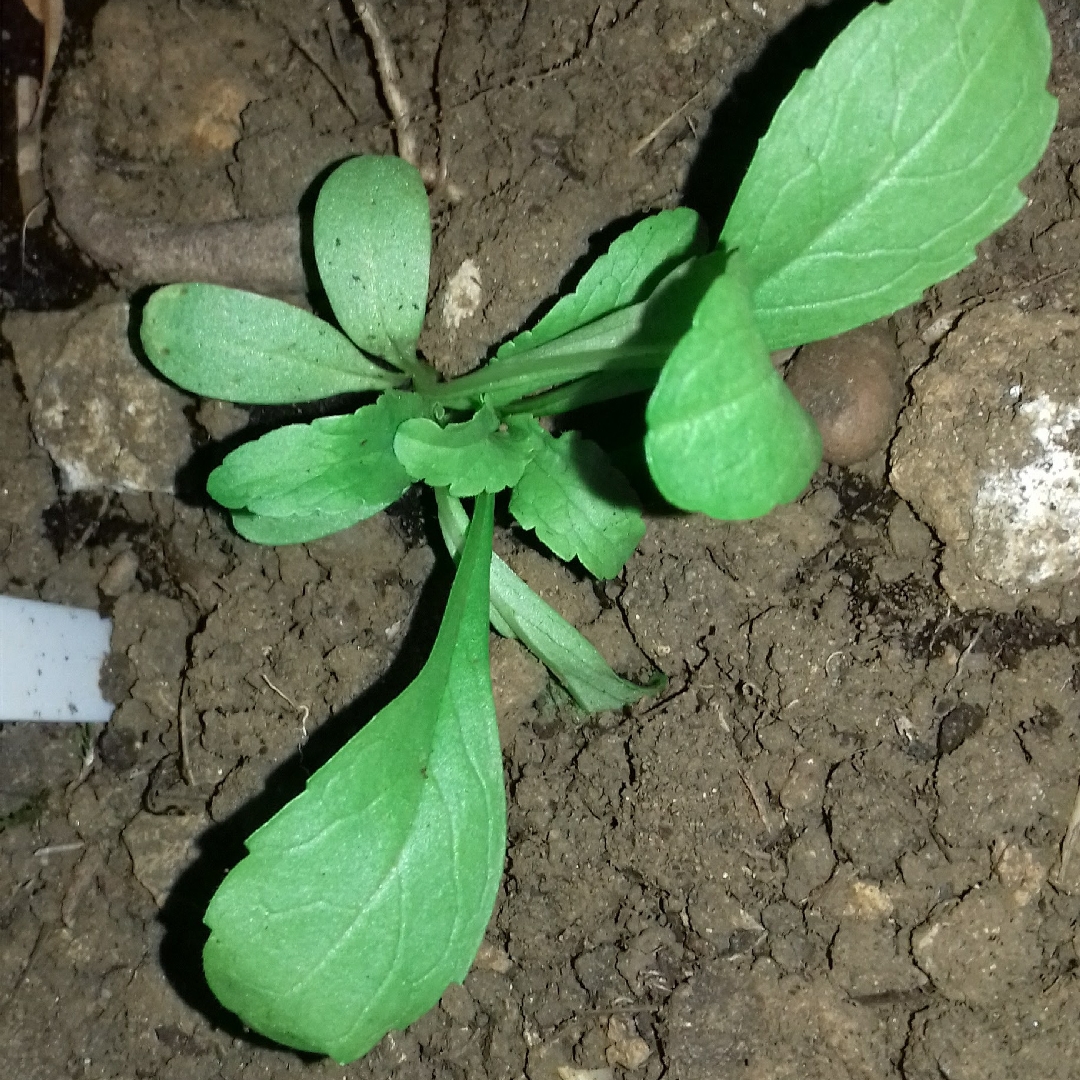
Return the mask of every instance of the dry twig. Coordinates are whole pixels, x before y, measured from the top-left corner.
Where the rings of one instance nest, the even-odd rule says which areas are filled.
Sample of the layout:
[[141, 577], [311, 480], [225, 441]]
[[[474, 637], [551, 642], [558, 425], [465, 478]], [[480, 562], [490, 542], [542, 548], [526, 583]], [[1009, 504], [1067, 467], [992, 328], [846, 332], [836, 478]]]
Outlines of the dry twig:
[[1061, 844], [1061, 852], [1059, 868], [1056, 877], [1059, 882], [1064, 882], [1071, 859], [1080, 847], [1080, 784], [1078, 789], [1071, 817]]
[[354, 9], [370, 42], [375, 55], [378, 80], [391, 115], [395, 136], [398, 156], [418, 169], [429, 192], [440, 190], [453, 202], [460, 201], [461, 192], [454, 184], [448, 183], [445, 165], [439, 162], [435, 167], [422, 164], [418, 138], [413, 122], [415, 113], [401, 85], [401, 74], [390, 39], [378, 16], [374, 3], [369, 0], [354, 0]]
[[307, 731], [306, 724], [310, 714], [310, 707], [298, 704], [271, 681], [265, 674], [261, 674], [261, 677], [268, 687], [291, 706], [297, 712], [300, 717], [301, 725], [301, 732], [300, 749], [307, 740]]
[[688, 109], [702, 96], [706, 88], [702, 87], [680, 107], [669, 115], [633, 146], [630, 151], [628, 156], [632, 158], [641, 154], [661, 133], [667, 126], [685, 114]]
[[380, 84], [393, 120], [395, 130], [398, 156], [420, 169], [419, 152], [415, 131], [411, 127], [412, 116], [410, 102], [401, 87], [401, 77], [392, 45], [372, 4], [366, 0], [355, 0], [355, 10], [374, 51]]
[[[286, 33], [291, 43], [306, 59], [331, 88], [344, 108], [348, 111], [355, 123], [360, 124], [359, 114], [350, 99], [345, 85], [334, 78], [332, 74], [314, 53], [311, 48], [304, 43], [302, 39], [283, 24]], [[331, 36], [332, 48], [334, 38]], [[329, 31], [330, 25], [328, 21], [327, 26]]]
[[767, 832], [773, 832], [771, 817], [766, 803], [746, 771], [740, 768], [738, 774], [749, 795], [759, 817]]
[[43, 27], [42, 75], [40, 82], [31, 76], [21, 75], [16, 79], [16, 145], [18, 184], [23, 220], [24, 243], [26, 230], [43, 224], [47, 196], [43, 176], [41, 142], [41, 127], [50, 79], [62, 36], [65, 16], [64, 0], [23, 0], [27, 10]]

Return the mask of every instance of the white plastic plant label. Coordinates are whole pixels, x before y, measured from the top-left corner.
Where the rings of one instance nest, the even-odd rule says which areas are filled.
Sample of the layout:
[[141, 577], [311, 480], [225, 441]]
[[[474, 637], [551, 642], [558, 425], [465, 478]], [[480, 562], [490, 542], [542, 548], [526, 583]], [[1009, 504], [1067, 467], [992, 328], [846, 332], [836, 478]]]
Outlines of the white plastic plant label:
[[107, 722], [114, 707], [103, 699], [99, 686], [100, 669], [109, 646], [111, 621], [93, 611], [37, 601], [0, 596], [0, 721]]

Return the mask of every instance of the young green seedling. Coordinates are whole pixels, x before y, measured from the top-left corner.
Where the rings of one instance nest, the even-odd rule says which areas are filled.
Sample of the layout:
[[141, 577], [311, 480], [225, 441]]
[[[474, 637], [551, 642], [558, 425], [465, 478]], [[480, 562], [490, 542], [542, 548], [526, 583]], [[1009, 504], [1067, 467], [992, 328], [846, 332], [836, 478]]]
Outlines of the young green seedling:
[[246, 1024], [283, 1043], [350, 1061], [433, 1005], [449, 982], [463, 979], [481, 940], [497, 890], [505, 844], [505, 805], [487, 654], [487, 624], [529, 646], [586, 712], [628, 705], [660, 684], [636, 685], [615, 674], [596, 650], [492, 553], [493, 496], [509, 488], [509, 514], [557, 554], [601, 578], [617, 575], [646, 529], [633, 490], [599, 447], [572, 431], [552, 436], [536, 418], [649, 389], [644, 453], [655, 485], [674, 506], [726, 519], [752, 518], [800, 495], [819, 462], [820, 438], [769, 362], [769, 351], [827, 337], [891, 313], [972, 260], [975, 245], [1024, 205], [1017, 183], [1039, 160], [1055, 120], [1056, 102], [1046, 91], [1050, 38], [1037, 0], [897, 0], [865, 9], [797, 82], [762, 139], [714, 251], [706, 250], [696, 215], [686, 208], [660, 212], [623, 234], [538, 324], [504, 344], [485, 368], [447, 383], [415, 351], [427, 298], [430, 231], [425, 190], [416, 169], [395, 158], [363, 157], [344, 162], [324, 182], [314, 214], [315, 262], [341, 331], [285, 303], [211, 285], [169, 285], [150, 297], [141, 333], [147, 355], [167, 377], [192, 392], [248, 403], [296, 403], [349, 391], [374, 391], [377, 399], [352, 413], [284, 427], [232, 452], [209, 477], [208, 492], [231, 511], [237, 532], [261, 543], [296, 543], [343, 529], [391, 504], [418, 480], [434, 488], [443, 536], [459, 565], [436, 644], [418, 678], [311, 778], [306, 791], [248, 839], [249, 854], [229, 873], [209, 906], [204, 966], [211, 988]]

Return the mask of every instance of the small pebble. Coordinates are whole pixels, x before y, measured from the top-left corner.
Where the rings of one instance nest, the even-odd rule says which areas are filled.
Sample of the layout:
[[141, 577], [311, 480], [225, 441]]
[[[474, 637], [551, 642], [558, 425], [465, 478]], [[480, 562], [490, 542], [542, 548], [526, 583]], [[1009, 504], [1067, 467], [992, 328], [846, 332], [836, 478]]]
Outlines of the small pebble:
[[972, 735], [978, 732], [982, 726], [986, 715], [983, 709], [965, 702], [961, 702], [947, 713], [942, 719], [938, 734], [938, 758], [953, 753]]
[[811, 343], [801, 348], [788, 369], [786, 383], [797, 399], [816, 421], [822, 437], [824, 460], [837, 465], [850, 465], [868, 458], [888, 444], [895, 430], [896, 420], [903, 402], [903, 385], [898, 351], [892, 336], [888, 331], [876, 326], [864, 326], [828, 340]]
[[622, 1019], [613, 1016], [609, 1021], [607, 1034], [610, 1043], [605, 1054], [609, 1065], [620, 1066], [628, 1070], [635, 1070], [643, 1067], [651, 1054], [651, 1049], [646, 1041], [639, 1036], [632, 1019]]
[[514, 965], [505, 950], [484, 940], [480, 946], [473, 965], [477, 969], [493, 971], [499, 974], [507, 974]]
[[130, 550], [125, 550], [116, 556], [109, 565], [99, 584], [99, 589], [104, 596], [116, 598], [127, 592], [135, 582], [139, 564], [137, 556]]

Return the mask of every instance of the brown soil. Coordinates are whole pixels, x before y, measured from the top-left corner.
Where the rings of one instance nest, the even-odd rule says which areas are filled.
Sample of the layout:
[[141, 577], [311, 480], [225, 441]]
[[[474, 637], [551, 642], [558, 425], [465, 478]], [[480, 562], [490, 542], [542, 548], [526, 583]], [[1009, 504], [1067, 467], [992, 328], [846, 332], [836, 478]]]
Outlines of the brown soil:
[[[301, 787], [305, 777], [416, 673], [437, 623], [449, 569], [422, 499], [313, 545], [271, 550], [244, 543], [197, 491], [215, 449], [211, 414], [189, 407], [197, 456], [172, 493], [65, 494], [30, 431], [24, 390], [8, 348], [0, 367], [0, 590], [103, 609], [115, 622], [107, 685], [119, 707], [107, 728], [0, 725], [0, 1059], [18, 1080], [73, 1078], [489, 1077], [878, 1078], [973, 1080], [1074, 1077], [1080, 1056], [1080, 853], [1062, 868], [1060, 849], [1080, 776], [1080, 629], [1065, 607], [1011, 603], [960, 610], [939, 584], [940, 540], [886, 484], [886, 453], [852, 471], [823, 468], [801, 502], [745, 525], [658, 513], [621, 578], [601, 588], [535, 553], [507, 530], [498, 541], [518, 570], [629, 675], [659, 666], [671, 680], [661, 699], [585, 720], [506, 642], [493, 650], [509, 799], [509, 853], [503, 886], [477, 966], [430, 1014], [347, 1068], [295, 1054], [246, 1035], [210, 998], [198, 967], [204, 905], [248, 833]], [[426, 351], [446, 372], [466, 369], [555, 295], [630, 216], [687, 199], [716, 223], [772, 107], [854, 4], [804, 9], [797, 0], [531, 0], [502, 4], [387, 0], [382, 6], [422, 126], [425, 157], [447, 168], [435, 205], [436, 242]], [[98, 102], [95, 194], [117, 214], [179, 225], [292, 213], [318, 174], [344, 154], [393, 148], [365, 45], [336, 7], [310, 1], [107, 0], [88, 47], [63, 77], [55, 117], [79, 86]], [[1025, 185], [1031, 205], [981, 249], [975, 265], [890, 321], [909, 373], [925, 365], [943, 337], [925, 330], [937, 317], [1020, 296], [1025, 310], [1080, 311], [1080, 12], [1069, 0], [1049, 0], [1060, 122], [1044, 162]], [[451, 280], [468, 259], [480, 280], [474, 310], [446, 305]]]

